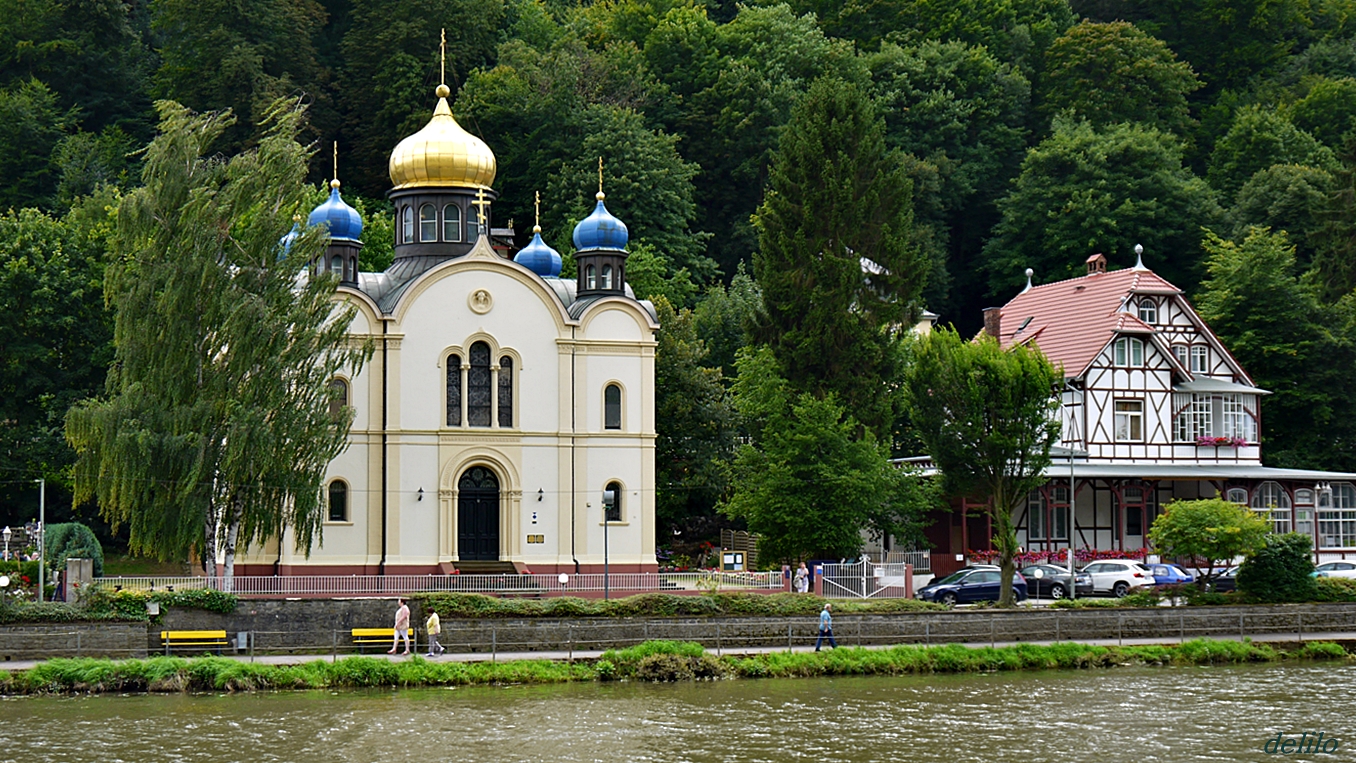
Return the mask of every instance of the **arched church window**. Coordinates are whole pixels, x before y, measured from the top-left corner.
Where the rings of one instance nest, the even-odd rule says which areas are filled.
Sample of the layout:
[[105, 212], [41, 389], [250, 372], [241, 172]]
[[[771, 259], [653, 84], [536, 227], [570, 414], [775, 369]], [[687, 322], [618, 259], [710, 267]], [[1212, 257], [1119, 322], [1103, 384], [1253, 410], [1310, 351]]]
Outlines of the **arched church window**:
[[330, 390], [329, 413], [332, 417], [337, 418], [341, 413], [344, 407], [348, 405], [348, 385], [346, 381], [342, 379], [336, 378], [331, 380], [329, 386]]
[[623, 491], [620, 483], [614, 481], [607, 484], [605, 488], [604, 497], [606, 516], [606, 521], [611, 522], [621, 522], [623, 517], [622, 506]]
[[336, 255], [330, 259], [330, 271], [342, 276], [343, 267], [342, 266], [342, 260], [340, 256]]
[[435, 207], [431, 204], [423, 204], [420, 209], [420, 242], [437, 242], [437, 216]]
[[497, 407], [498, 405], [498, 426], [505, 428], [511, 428], [513, 424], [513, 358], [508, 356], [502, 356], [499, 363]]
[[443, 229], [444, 227], [443, 240], [446, 242], [459, 242], [462, 240], [461, 231], [461, 219], [460, 208], [454, 204], [447, 204], [444, 209]]
[[467, 382], [467, 417], [470, 426], [487, 427], [491, 426], [491, 407], [492, 403], [490, 357], [489, 346], [483, 341], [472, 344], [469, 351], [470, 366]]
[[609, 265], [603, 265], [602, 267], [601, 288], [605, 290], [612, 289], [612, 267]]
[[414, 232], [413, 211], [412, 207], [407, 206], [403, 208], [402, 243], [411, 243], [414, 239]]
[[461, 426], [461, 418], [462, 363], [460, 355], [455, 354], [448, 356], [446, 364], [446, 421], [448, 426]]
[[597, 288], [597, 280], [595, 266], [589, 265], [586, 270], [586, 288], [591, 290]]
[[614, 430], [620, 430], [622, 424], [621, 387], [616, 384], [610, 384], [605, 388], [604, 403], [604, 423], [605, 429]]
[[347, 502], [348, 492], [347, 485], [338, 479], [330, 483], [328, 490], [328, 517], [330, 522], [348, 522], [348, 511]]

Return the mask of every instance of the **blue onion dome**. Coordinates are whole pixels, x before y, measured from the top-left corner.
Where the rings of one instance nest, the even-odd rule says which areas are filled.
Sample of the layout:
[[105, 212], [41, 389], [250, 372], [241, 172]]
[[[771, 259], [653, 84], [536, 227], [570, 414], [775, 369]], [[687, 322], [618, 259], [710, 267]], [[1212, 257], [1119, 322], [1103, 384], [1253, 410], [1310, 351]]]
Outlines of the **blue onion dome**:
[[301, 233], [300, 227], [301, 215], [296, 215], [293, 219], [293, 225], [289, 232], [279, 239], [280, 255], [285, 256], [289, 254], [292, 246]]
[[514, 261], [522, 265], [543, 278], [557, 278], [562, 270], [562, 258], [560, 254], [544, 242], [540, 235], [541, 229], [538, 225], [533, 228], [534, 236], [531, 242], [516, 254]]
[[308, 225], [327, 224], [331, 238], [338, 239], [359, 240], [363, 229], [363, 222], [358, 212], [343, 201], [339, 193], [340, 181], [336, 179], [331, 181], [331, 192], [329, 198], [309, 214]]
[[625, 250], [629, 236], [627, 226], [608, 212], [604, 204], [605, 194], [600, 190], [596, 195], [597, 205], [591, 214], [577, 224], [573, 232], [573, 241], [576, 249], [581, 251], [596, 249]]

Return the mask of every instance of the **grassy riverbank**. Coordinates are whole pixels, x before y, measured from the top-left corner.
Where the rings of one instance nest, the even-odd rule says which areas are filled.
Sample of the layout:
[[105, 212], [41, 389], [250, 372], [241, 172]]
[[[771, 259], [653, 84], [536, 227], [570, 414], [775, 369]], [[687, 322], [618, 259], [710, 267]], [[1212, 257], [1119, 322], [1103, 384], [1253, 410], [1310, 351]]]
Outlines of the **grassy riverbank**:
[[879, 650], [851, 648], [814, 653], [807, 652], [715, 657], [695, 643], [655, 641], [605, 653], [600, 660], [569, 663], [539, 660], [470, 663], [432, 662], [417, 657], [399, 663], [370, 657], [352, 657], [333, 662], [319, 660], [292, 666], [254, 664], [216, 657], [192, 658], [155, 657], [143, 660], [55, 659], [28, 670], [0, 673], [0, 694], [135, 692], [232, 691], [586, 682], [619, 680], [666, 681], [734, 678], [887, 675], [1104, 668], [1126, 665], [1182, 665], [1275, 662], [1298, 659], [1347, 660], [1349, 655], [1336, 643], [1312, 642], [1292, 651], [1248, 642], [1197, 640], [1177, 646], [1100, 647], [1070, 643], [982, 648], [957, 646], [901, 646]]

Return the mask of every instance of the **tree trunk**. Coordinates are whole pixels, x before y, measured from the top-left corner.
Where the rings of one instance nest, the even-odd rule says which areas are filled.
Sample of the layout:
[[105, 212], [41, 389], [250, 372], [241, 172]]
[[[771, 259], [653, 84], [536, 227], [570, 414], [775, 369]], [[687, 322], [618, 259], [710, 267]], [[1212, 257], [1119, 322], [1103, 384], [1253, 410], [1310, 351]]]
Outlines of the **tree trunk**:
[[1015, 559], [1017, 545], [1012, 518], [1012, 508], [1006, 491], [1000, 489], [994, 492], [991, 510], [995, 520], [994, 541], [999, 550], [1000, 582], [1000, 595], [998, 606], [1006, 608], [1014, 607], [1016, 603], [1013, 582], [1016, 571]]
[[231, 506], [229, 523], [227, 527], [225, 538], [224, 559], [223, 590], [228, 593], [233, 592], [233, 584], [235, 553], [243, 510], [240, 499], [234, 499]]
[[211, 501], [205, 511], [204, 524], [203, 569], [209, 580], [217, 578], [217, 566], [216, 562], [217, 552], [217, 514], [215, 501]]

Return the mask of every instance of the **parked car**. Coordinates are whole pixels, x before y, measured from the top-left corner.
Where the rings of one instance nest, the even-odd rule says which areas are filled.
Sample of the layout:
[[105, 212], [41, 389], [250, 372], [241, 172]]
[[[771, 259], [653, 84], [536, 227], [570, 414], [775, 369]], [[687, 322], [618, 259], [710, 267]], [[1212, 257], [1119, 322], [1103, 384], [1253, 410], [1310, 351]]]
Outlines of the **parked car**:
[[[1001, 571], [993, 568], [966, 568], [938, 580], [933, 581], [919, 590], [917, 594], [918, 598], [951, 606], [955, 604], [982, 601], [998, 601], [1000, 592]], [[1019, 574], [1014, 574], [1013, 581], [1014, 594], [1017, 601], [1024, 601], [1028, 595], [1027, 581]]]
[[1237, 590], [1236, 581], [1239, 567], [1235, 566], [1226, 569], [1221, 572], [1217, 572], [1215, 576], [1209, 583], [1209, 589], [1214, 592], [1221, 593], [1227, 593]]
[[1325, 577], [1356, 578], [1356, 563], [1345, 561], [1336, 561], [1334, 562], [1329, 562], [1316, 566], [1315, 572], [1318, 577]]
[[[1029, 591], [1037, 598], [1047, 596], [1054, 599], [1064, 599], [1069, 594], [1069, 571], [1065, 568], [1048, 564], [1037, 564], [1020, 569], [1022, 576], [1026, 579]], [[1093, 592], [1092, 577], [1082, 572], [1076, 572], [1076, 596], [1090, 596]]]
[[1176, 564], [1157, 563], [1145, 565], [1149, 572], [1154, 577], [1156, 586], [1188, 584], [1195, 581], [1195, 577]]
[[1100, 560], [1088, 564], [1081, 571], [1091, 576], [1094, 592], [1101, 594], [1109, 594], [1119, 598], [1126, 595], [1133, 589], [1154, 586], [1155, 578], [1142, 563], [1131, 560]]

